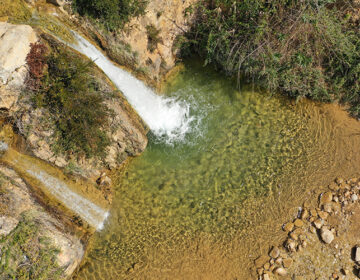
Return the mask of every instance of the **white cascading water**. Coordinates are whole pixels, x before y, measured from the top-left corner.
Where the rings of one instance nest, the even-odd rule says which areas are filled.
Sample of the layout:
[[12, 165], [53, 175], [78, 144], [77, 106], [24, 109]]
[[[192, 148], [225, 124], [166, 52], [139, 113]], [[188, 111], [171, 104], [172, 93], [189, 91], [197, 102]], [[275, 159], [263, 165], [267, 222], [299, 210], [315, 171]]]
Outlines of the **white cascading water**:
[[[88, 223], [97, 230], [102, 230], [104, 226], [105, 221], [109, 215], [108, 211], [100, 207], [94, 203], [71, 190], [65, 182], [49, 174], [39, 166], [33, 162], [26, 159], [19, 154], [19, 156], [11, 160], [10, 164], [19, 168], [29, 176], [36, 179], [41, 182], [48, 192], [55, 198], [70, 210], [77, 214]], [[10, 149], [7, 143], [0, 141], [0, 152], [3, 153]]]
[[73, 31], [73, 34], [78, 43], [69, 45], [95, 62], [94, 63], [102, 70], [116, 86], [125, 96], [129, 102], [157, 137], [164, 139], [169, 143], [174, 141], [183, 139], [185, 135], [190, 129], [193, 119], [189, 114], [190, 106], [184, 102], [181, 102], [172, 98], [167, 98], [156, 94], [141, 81], [136, 78], [126, 71], [117, 66], [113, 63], [94, 46], [80, 35]]

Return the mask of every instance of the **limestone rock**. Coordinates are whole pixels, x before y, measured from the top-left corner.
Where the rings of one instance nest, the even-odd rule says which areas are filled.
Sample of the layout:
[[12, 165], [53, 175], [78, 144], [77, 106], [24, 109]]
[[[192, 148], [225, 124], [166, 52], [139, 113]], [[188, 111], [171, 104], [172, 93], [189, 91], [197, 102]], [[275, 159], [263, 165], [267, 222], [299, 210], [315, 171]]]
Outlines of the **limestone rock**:
[[17, 225], [19, 221], [16, 219], [12, 217], [8, 216], [1, 216], [0, 219], [0, 237], [8, 235]]
[[21, 87], [23, 84], [27, 73], [26, 64], [26, 58], [31, 49], [30, 44], [37, 42], [37, 37], [33, 29], [27, 25], [15, 25], [3, 22], [0, 22], [0, 81], [4, 84], [10, 84], [15, 87]]
[[327, 227], [323, 227], [320, 232], [320, 233], [322, 239], [325, 243], [330, 244], [334, 239], [334, 235]]

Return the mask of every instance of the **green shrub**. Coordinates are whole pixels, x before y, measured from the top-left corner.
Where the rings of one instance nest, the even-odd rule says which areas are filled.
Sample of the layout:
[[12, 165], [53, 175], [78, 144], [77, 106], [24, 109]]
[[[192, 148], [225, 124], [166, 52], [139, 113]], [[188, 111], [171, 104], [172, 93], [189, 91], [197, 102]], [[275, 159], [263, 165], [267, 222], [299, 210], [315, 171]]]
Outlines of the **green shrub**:
[[272, 91], [278, 90], [298, 99], [304, 96], [323, 101], [340, 100], [350, 102], [354, 114], [360, 116], [360, 105], [354, 106], [360, 102], [359, 92], [360, 34], [350, 20], [351, 4], [346, 1], [342, 1], [338, 3], [334, 0], [307, 0], [303, 1], [289, 0], [277, 0], [273, 1], [253, 0], [232, 1], [228, 0], [202, 0], [193, 10], [195, 21], [193, 28], [187, 35], [188, 40], [183, 42], [184, 52], [190, 49], [196, 51], [204, 58], [206, 63], [214, 63], [222, 68], [226, 73], [238, 76], [238, 84], [244, 77], [262, 87]]
[[59, 252], [59, 250], [52, 246], [47, 239], [39, 235], [38, 227], [30, 216], [24, 216], [15, 229], [8, 235], [0, 239], [0, 279], [12, 279], [35, 280], [52, 280], [61, 279], [63, 270], [57, 266], [56, 257]]
[[143, 0], [74, 0], [73, 7], [80, 15], [89, 17], [96, 20], [105, 26], [109, 31], [113, 31], [124, 26], [131, 18], [137, 16], [145, 14], [145, 9], [147, 5], [147, 1]]
[[47, 109], [55, 125], [55, 129], [56, 146], [54, 147], [56, 152], [65, 152], [88, 157], [96, 156], [101, 157], [105, 156], [105, 149], [110, 142], [105, 132], [109, 125], [109, 118], [112, 113], [104, 103], [104, 95], [101, 91], [100, 86], [93, 76], [91, 71], [93, 66], [92, 62], [85, 61], [76, 54], [68, 51], [60, 47], [53, 47], [52, 52], [45, 58], [47, 71], [41, 75], [41, 84], [38, 90], [33, 92], [33, 99], [36, 107]]
[[160, 30], [155, 27], [155, 26], [151, 24], [152, 25], [147, 25], [146, 28], [148, 40], [148, 45], [147, 47], [150, 52], [153, 52], [156, 48], [158, 44], [163, 42], [161, 37], [159, 37]]

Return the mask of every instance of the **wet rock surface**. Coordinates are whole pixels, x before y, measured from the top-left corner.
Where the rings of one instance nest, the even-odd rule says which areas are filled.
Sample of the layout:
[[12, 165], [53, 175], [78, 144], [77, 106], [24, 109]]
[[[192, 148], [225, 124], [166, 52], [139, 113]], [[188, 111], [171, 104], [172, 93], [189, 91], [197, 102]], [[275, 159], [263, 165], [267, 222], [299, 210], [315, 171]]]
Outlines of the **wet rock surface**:
[[[345, 180], [341, 178], [337, 178], [333, 183], [329, 185], [327, 190], [319, 194], [317, 205], [311, 205], [306, 202], [295, 219], [284, 224], [282, 230], [288, 233], [288, 237], [280, 247], [276, 243], [269, 252], [268, 260], [262, 256], [262, 262], [258, 261], [256, 267], [259, 279], [358, 279], [360, 268], [360, 204], [357, 198], [360, 193], [360, 180], [356, 178]], [[274, 254], [274, 248], [278, 248], [279, 254]]]

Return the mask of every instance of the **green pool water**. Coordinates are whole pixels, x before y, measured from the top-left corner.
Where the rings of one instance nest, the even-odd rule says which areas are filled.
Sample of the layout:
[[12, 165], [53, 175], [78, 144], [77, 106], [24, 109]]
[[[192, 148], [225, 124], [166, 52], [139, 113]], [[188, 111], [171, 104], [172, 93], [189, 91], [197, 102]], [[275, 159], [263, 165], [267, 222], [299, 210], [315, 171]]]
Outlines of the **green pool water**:
[[[311, 192], [321, 184], [325, 184], [339, 174], [350, 175], [357, 173], [358, 156], [353, 154], [360, 141], [358, 136], [349, 135], [360, 131], [359, 126], [339, 109], [328, 105], [321, 106], [307, 101], [296, 104], [285, 98], [255, 91], [249, 85], [238, 92], [233, 81], [226, 78], [209, 67], [203, 67], [199, 62], [187, 62], [184, 69], [166, 87], [165, 94], [184, 100], [191, 104], [191, 115], [196, 117], [192, 128], [183, 141], [170, 145], [159, 142], [151, 136], [147, 150], [139, 157], [131, 160], [126, 167], [114, 176], [115, 193], [111, 215], [104, 230], [96, 235], [84, 265], [74, 279], [251, 279], [251, 264], [254, 258], [268, 249], [270, 245], [283, 237], [279, 231], [282, 221], [297, 214], [297, 203], [311, 196]], [[345, 124], [345, 132], [338, 127]]]

